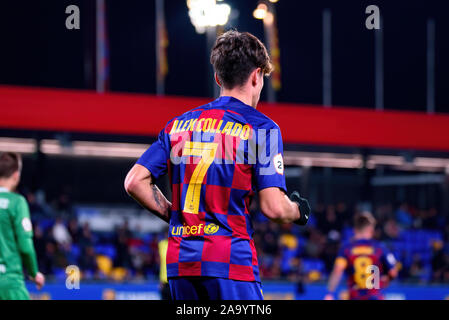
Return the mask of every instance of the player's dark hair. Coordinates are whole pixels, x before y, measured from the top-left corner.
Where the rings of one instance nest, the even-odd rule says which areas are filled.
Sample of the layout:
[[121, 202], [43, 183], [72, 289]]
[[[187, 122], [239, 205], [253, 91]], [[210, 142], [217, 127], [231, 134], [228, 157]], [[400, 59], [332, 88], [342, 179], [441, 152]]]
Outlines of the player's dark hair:
[[2, 152], [4, 153], [0, 153], [0, 178], [7, 178], [11, 177], [12, 174], [20, 169], [21, 165], [21, 157], [19, 154], [11, 152]]
[[369, 226], [373, 226], [373, 228], [376, 224], [376, 221], [373, 215], [369, 212], [360, 212], [362, 213], [357, 213], [354, 218], [354, 228], [359, 231]]
[[266, 48], [262, 42], [253, 35], [247, 32], [239, 32], [235, 30], [230, 30], [218, 37], [211, 52], [210, 61], [223, 87], [227, 89], [233, 89], [234, 87], [244, 85], [252, 71], [257, 68], [261, 68], [264, 75], [268, 75], [272, 72], [273, 68], [271, 61]]

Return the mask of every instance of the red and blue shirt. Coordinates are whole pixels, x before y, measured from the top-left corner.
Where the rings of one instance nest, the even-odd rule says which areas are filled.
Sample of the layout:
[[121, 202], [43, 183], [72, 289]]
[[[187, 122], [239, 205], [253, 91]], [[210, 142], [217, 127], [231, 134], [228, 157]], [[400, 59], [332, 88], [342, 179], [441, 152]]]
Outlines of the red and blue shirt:
[[277, 187], [286, 191], [284, 171], [282, 138], [279, 127], [270, 119], [252, 107], [232, 97], [221, 97], [211, 103], [194, 109], [169, 121], [154, 144], [141, 156], [137, 163], [146, 167], [156, 179], [168, 172], [171, 183], [172, 195], [172, 204], [167, 255], [167, 278], [193, 276], [204, 276], [224, 278], [243, 281], [260, 281], [257, 254], [252, 236], [254, 231], [249, 210], [250, 203], [255, 192], [268, 187]]
[[[340, 250], [335, 263], [339, 264], [345, 268], [349, 290], [349, 298], [352, 300], [360, 300], [383, 299], [381, 290], [385, 285], [381, 278], [389, 272], [397, 263], [394, 255], [383, 246], [374, 240], [361, 239], [357, 240], [353, 240], [343, 246]], [[378, 279], [375, 278], [377, 275]]]

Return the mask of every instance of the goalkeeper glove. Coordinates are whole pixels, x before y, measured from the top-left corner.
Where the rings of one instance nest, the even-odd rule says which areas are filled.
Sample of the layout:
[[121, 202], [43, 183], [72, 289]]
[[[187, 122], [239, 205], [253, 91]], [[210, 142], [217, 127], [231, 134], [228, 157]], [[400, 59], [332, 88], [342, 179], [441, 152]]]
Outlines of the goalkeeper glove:
[[296, 191], [294, 191], [290, 196], [290, 200], [298, 205], [300, 213], [300, 218], [292, 222], [294, 222], [294, 223], [302, 226], [306, 225], [309, 219], [311, 208], [307, 199], [301, 197], [300, 194]]

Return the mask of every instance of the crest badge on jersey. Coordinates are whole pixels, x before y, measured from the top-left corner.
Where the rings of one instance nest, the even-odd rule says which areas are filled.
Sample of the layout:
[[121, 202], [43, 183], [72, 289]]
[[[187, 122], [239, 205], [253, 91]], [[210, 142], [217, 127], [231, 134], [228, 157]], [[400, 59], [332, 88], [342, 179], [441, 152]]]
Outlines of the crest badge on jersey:
[[273, 164], [277, 173], [281, 175], [285, 174], [284, 173], [284, 167], [283, 158], [281, 153], [280, 153], [273, 157]]
[[0, 209], [8, 209], [9, 204], [9, 200], [7, 199], [0, 199]]
[[29, 218], [28, 219], [27, 217], [22, 219], [22, 226], [25, 231], [28, 232], [32, 231], [32, 224]]
[[218, 225], [212, 223], [208, 225], [205, 228], [204, 232], [209, 235], [212, 234], [216, 233], [218, 231], [219, 227]]

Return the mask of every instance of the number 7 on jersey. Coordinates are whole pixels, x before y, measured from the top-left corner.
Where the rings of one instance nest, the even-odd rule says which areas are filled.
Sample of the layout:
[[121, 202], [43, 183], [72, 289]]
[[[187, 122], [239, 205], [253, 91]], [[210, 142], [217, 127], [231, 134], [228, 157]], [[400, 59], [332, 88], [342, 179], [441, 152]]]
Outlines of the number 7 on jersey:
[[192, 174], [187, 191], [185, 199], [183, 211], [187, 213], [198, 214], [201, 192], [201, 188], [206, 174], [215, 157], [218, 145], [217, 143], [212, 143], [196, 142], [186, 141], [183, 149], [182, 156], [196, 156], [201, 158]]

